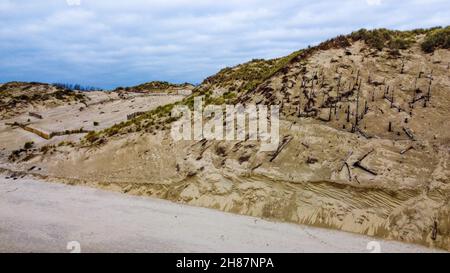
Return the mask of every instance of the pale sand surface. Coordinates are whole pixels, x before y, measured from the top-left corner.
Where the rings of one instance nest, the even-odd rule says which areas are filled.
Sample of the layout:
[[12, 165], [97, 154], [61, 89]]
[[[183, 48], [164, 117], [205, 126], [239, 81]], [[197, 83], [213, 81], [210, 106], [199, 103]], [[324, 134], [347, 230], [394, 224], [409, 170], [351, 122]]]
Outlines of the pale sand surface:
[[[26, 131], [19, 127], [12, 127], [8, 125], [17, 122], [23, 124], [27, 124], [31, 127], [47, 133], [56, 132], [62, 132], [68, 130], [77, 130], [81, 128], [91, 131], [105, 129], [119, 123], [127, 120], [127, 115], [139, 112], [147, 112], [160, 106], [182, 100], [185, 96], [175, 95], [155, 96], [129, 93], [127, 99], [120, 99], [116, 93], [98, 92], [88, 92], [84, 94], [90, 99], [87, 104], [87, 106], [81, 103], [74, 103], [62, 105], [55, 107], [30, 107], [29, 111], [22, 114], [6, 120], [1, 120], [0, 125], [0, 157], [3, 153], [6, 157], [13, 150], [22, 148], [24, 144], [29, 141], [33, 141], [37, 147], [48, 145], [56, 145], [63, 141], [71, 141], [76, 142], [87, 134], [77, 134], [60, 136], [54, 137], [50, 140], [46, 140], [30, 132]], [[34, 118], [29, 115], [30, 111], [41, 115], [43, 119]], [[99, 124], [94, 126], [94, 121]]]
[[[368, 243], [377, 239], [348, 233], [311, 227], [268, 221], [256, 218], [231, 214], [213, 210], [178, 204], [163, 200], [131, 196], [85, 187], [60, 184], [41, 181], [33, 178], [6, 179], [3, 174], [0, 178], [0, 252], [69, 252], [66, 248], [68, 241], [80, 241], [82, 252], [364, 252], [370, 252], [367, 248]], [[396, 242], [379, 240], [382, 252], [437, 252], [438, 250]]]

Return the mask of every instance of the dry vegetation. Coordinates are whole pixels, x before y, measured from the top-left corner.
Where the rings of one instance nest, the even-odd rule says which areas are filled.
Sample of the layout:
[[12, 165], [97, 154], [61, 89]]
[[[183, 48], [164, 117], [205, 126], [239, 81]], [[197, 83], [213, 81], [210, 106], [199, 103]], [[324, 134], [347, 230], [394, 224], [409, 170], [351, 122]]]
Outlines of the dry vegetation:
[[119, 87], [114, 90], [118, 92], [121, 91], [131, 92], [152, 93], [165, 92], [169, 93], [182, 89], [193, 89], [194, 87], [193, 85], [188, 83], [180, 84], [175, 84], [167, 82], [161, 81], [151, 81], [153, 82], [149, 82], [135, 86], [129, 87]]
[[3, 118], [11, 117], [20, 113], [31, 105], [43, 105], [47, 104], [58, 105], [70, 102], [82, 102], [87, 99], [82, 93], [43, 83], [10, 82], [5, 84], [0, 85], [0, 116]]

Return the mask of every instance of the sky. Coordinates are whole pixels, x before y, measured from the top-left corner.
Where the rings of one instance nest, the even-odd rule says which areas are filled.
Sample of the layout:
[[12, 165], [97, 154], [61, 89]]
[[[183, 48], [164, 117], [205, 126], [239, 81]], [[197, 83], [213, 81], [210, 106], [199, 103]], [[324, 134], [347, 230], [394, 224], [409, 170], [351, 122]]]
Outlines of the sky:
[[201, 83], [204, 78], [214, 74], [224, 67], [233, 66], [257, 58], [272, 58], [282, 56], [341, 34], [347, 34], [362, 28], [387, 28], [404, 30], [408, 29], [450, 25], [450, 0], [317, 0], [313, 1], [291, 0], [132, 0], [122, 1], [100, 0], [0, 0], [0, 82], [27, 81], [75, 83], [109, 89], [119, 86], [130, 86], [149, 81], [158, 80], [180, 83], [186, 82]]

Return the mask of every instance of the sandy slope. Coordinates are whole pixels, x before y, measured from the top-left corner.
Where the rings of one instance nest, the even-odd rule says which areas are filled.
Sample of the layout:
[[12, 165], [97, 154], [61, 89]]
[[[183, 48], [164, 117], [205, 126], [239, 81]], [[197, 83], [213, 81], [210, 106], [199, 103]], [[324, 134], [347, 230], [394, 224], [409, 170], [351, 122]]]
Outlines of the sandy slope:
[[[176, 142], [169, 135], [170, 121], [168, 108], [114, 128], [113, 133], [101, 132], [88, 142], [37, 149], [44, 144], [58, 144], [62, 139], [52, 139], [54, 143], [34, 141], [37, 147], [12, 156], [13, 162], [6, 162], [13, 149], [21, 148], [29, 136], [12, 128], [0, 129], [0, 161], [7, 169], [51, 177], [66, 183], [92, 186], [137, 195], [148, 196], [250, 216], [341, 230], [450, 250], [450, 128], [448, 123], [450, 98], [450, 50], [440, 49], [427, 55], [420, 48], [421, 34], [410, 48], [396, 52], [388, 49], [378, 50], [360, 41], [349, 41], [341, 37], [287, 58], [264, 61], [258, 60], [219, 72], [198, 87], [198, 93], [209, 97], [217, 105], [229, 98], [231, 103], [281, 105], [281, 123], [280, 136], [283, 141], [276, 153], [260, 152], [258, 141], [215, 141], [211, 140]], [[126, 97], [118, 103], [95, 104], [81, 111], [75, 107], [75, 115], [56, 109], [47, 115], [48, 121], [29, 121], [43, 130], [82, 127], [85, 119], [93, 127], [93, 121], [99, 121], [98, 130], [126, 118], [123, 112], [137, 106]]]
[[[66, 130], [76, 130], [82, 128], [89, 131], [108, 128], [116, 124], [127, 120], [127, 115], [135, 113], [148, 111], [163, 105], [181, 100], [184, 96], [176, 95], [156, 96], [133, 93], [128, 93], [125, 98], [120, 98], [118, 94], [114, 92], [89, 92], [84, 95], [89, 99], [86, 105], [82, 103], [74, 103], [48, 107], [41, 106], [37, 107], [29, 107], [28, 111], [9, 119], [1, 120], [0, 125], [0, 142], [1, 140], [0, 153], [7, 154], [13, 150], [22, 148], [24, 144], [29, 141], [33, 141], [37, 148], [47, 145], [56, 145], [64, 141], [77, 141], [87, 134], [81, 134], [58, 136], [54, 137], [50, 140], [46, 140], [17, 126], [12, 127], [7, 125], [16, 122], [22, 124], [26, 124], [33, 128], [46, 133], [57, 132], [62, 132]], [[41, 115], [43, 119], [29, 116], [29, 112], [33, 112]], [[94, 122], [98, 123], [94, 127]]]
[[[87, 252], [207, 252], [369, 252], [366, 244], [374, 239], [368, 237], [341, 232], [290, 224], [271, 222], [251, 217], [230, 214], [212, 210], [182, 205], [156, 199], [135, 197], [83, 187], [49, 183], [29, 178], [13, 180], [0, 176], [0, 252], [69, 252], [66, 248], [68, 241], [80, 241], [82, 251]], [[432, 252], [437, 251], [419, 246], [387, 241], [380, 241], [382, 252]]]
[[[280, 135], [286, 142], [277, 153], [259, 152], [259, 142], [245, 141], [173, 141], [168, 131], [154, 130], [153, 119], [135, 120], [136, 124], [125, 126], [113, 138], [105, 135], [90, 146], [60, 147], [47, 154], [38, 153], [14, 166], [22, 171], [37, 169], [39, 174], [61, 178], [70, 182], [90, 185], [137, 195], [145, 195], [229, 212], [336, 229], [413, 243], [450, 250], [450, 128], [448, 123], [450, 98], [449, 50], [438, 50], [432, 54], [425, 54], [417, 44], [395, 57], [389, 50], [377, 51], [357, 41], [350, 46], [317, 50], [308, 56], [295, 59], [249, 92], [236, 94], [241, 103], [280, 105], [282, 109]], [[247, 65], [230, 70], [236, 72], [235, 76], [218, 75], [216, 81], [208, 81], [202, 85], [206, 93], [218, 94], [234, 89], [263, 65], [257, 61], [251, 70]], [[362, 133], [352, 133], [356, 120]], [[151, 129], [151, 134], [142, 129]]]

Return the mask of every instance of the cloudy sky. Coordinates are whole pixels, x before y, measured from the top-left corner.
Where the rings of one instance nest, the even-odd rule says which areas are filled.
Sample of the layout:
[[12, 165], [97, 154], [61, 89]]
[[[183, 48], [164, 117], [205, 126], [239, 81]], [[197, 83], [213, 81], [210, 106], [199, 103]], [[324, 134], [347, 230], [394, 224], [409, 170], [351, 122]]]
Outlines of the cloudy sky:
[[0, 82], [17, 80], [24, 81], [58, 82], [77, 83], [105, 88], [132, 85], [153, 80], [200, 83], [205, 77], [213, 74], [223, 67], [235, 65], [256, 58], [269, 58], [278, 57], [338, 35], [349, 33], [360, 28], [376, 28], [383, 27], [401, 29], [450, 25], [450, 0], [351, 0], [335, 1], [317, 0], [313, 1], [293, 0], [142, 0], [113, 1], [109, 0], [0, 0]]

